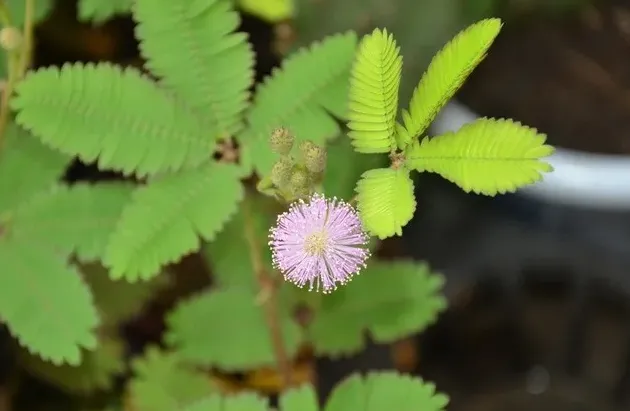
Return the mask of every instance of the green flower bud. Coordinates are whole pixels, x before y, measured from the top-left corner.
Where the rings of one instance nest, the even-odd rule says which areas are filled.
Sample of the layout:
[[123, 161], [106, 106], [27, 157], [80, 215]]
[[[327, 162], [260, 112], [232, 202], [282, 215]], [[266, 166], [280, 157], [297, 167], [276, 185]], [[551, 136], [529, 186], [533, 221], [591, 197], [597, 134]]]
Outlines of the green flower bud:
[[272, 151], [278, 154], [283, 155], [287, 155], [291, 150], [293, 146], [294, 142], [294, 137], [288, 129], [283, 127], [281, 127], [274, 130], [271, 135], [269, 140], [271, 147]]
[[5, 27], [0, 30], [0, 45], [3, 49], [8, 51], [12, 51], [16, 50], [21, 47], [23, 39], [22, 32], [14, 27]]
[[325, 149], [322, 147], [317, 145], [310, 141], [305, 141], [300, 144], [300, 151], [304, 160], [304, 164], [307, 169], [313, 173], [321, 173], [324, 169], [326, 165], [327, 155]]
[[270, 178], [272, 182], [276, 187], [281, 188], [287, 185], [292, 175], [293, 163], [290, 159], [286, 158], [282, 158], [273, 165], [271, 172]]
[[289, 184], [291, 192], [294, 196], [299, 197], [305, 196], [309, 194], [311, 190], [311, 181], [309, 173], [305, 170], [296, 167], [291, 175]]

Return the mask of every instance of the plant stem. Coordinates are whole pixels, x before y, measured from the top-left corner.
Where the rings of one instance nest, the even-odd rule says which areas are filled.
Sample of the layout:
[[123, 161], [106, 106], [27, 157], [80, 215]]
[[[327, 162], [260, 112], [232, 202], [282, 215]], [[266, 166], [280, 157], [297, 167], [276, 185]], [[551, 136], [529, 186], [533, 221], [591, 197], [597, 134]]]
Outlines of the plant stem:
[[244, 233], [247, 240], [254, 273], [260, 289], [261, 301], [277, 364], [283, 383], [285, 387], [290, 386], [292, 382], [291, 367], [291, 363], [284, 344], [278, 309], [277, 287], [273, 277], [269, 271], [265, 266], [263, 258], [260, 251], [260, 247], [254, 229], [254, 223], [252, 214], [250, 193], [246, 193], [246, 197], [243, 202]]
[[[0, 112], [0, 149], [2, 149], [5, 133], [10, 113], [9, 101], [12, 96], [16, 82], [20, 80], [24, 75], [30, 64], [33, 45], [34, 17], [34, 0], [25, 0], [25, 17], [23, 33], [23, 48], [19, 51], [13, 51], [8, 53], [8, 77], [6, 85], [2, 93]], [[0, 17], [5, 27], [11, 27], [10, 17], [4, 1], [2, 1]]]
[[25, 0], [25, 19], [23, 33], [24, 46], [22, 50], [21, 58], [18, 73], [18, 80], [22, 78], [29, 67], [31, 63], [34, 38], [34, 0]]

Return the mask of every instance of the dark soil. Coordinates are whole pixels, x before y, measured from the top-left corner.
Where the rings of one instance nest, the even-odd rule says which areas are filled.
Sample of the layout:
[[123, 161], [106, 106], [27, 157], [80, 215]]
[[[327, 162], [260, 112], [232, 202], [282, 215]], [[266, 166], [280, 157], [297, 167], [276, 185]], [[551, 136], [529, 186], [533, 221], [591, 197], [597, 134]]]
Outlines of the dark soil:
[[535, 14], [508, 19], [485, 61], [475, 70], [457, 98], [481, 115], [496, 117], [510, 117], [537, 128], [548, 135], [552, 144], [584, 151], [602, 153], [630, 154], [630, 0], [606, 0], [565, 15], [543, 15]]

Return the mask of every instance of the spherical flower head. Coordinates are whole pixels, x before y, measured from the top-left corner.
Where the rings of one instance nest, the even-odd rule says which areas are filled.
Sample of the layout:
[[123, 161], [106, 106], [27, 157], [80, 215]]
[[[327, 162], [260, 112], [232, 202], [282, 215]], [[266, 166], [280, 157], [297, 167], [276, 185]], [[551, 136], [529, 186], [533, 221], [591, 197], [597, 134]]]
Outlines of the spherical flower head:
[[337, 285], [347, 283], [365, 266], [370, 254], [367, 248], [369, 237], [364, 230], [357, 212], [352, 206], [337, 198], [328, 199], [320, 194], [313, 194], [307, 202], [299, 200], [292, 204], [288, 211], [278, 216], [277, 225], [270, 230], [270, 244], [272, 251], [274, 267], [282, 273], [285, 279], [301, 287], [309, 283], [309, 289], [328, 293], [336, 289]]

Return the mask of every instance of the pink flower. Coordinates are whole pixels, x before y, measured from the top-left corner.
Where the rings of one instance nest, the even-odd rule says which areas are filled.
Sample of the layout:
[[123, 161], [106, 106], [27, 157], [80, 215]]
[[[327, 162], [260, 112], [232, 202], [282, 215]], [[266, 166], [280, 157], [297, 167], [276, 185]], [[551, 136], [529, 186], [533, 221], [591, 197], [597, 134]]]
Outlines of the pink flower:
[[288, 211], [278, 216], [276, 227], [271, 228], [269, 237], [272, 250], [274, 268], [278, 269], [285, 279], [301, 287], [309, 283], [309, 289], [327, 293], [335, 290], [338, 284], [345, 284], [364, 267], [371, 253], [366, 249], [369, 237], [364, 231], [358, 214], [352, 206], [337, 198], [327, 199], [322, 194], [314, 194], [306, 204], [302, 199], [297, 201], [291, 205]]

